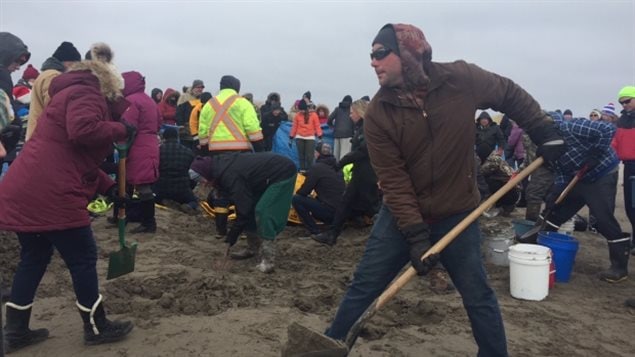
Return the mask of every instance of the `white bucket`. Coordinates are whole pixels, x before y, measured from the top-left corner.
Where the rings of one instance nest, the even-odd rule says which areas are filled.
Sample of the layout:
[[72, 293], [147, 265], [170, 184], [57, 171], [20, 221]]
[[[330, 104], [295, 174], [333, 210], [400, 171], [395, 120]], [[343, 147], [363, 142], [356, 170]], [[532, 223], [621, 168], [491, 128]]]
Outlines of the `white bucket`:
[[510, 275], [510, 292], [513, 298], [528, 300], [540, 301], [547, 297], [549, 289], [549, 271], [551, 260], [551, 251], [548, 247], [531, 244], [517, 244], [509, 247]]
[[486, 256], [489, 262], [495, 265], [500, 266], [509, 266], [508, 252], [509, 248], [513, 243], [513, 238], [508, 238], [496, 237], [498, 238], [493, 238], [488, 241], [488, 248]]

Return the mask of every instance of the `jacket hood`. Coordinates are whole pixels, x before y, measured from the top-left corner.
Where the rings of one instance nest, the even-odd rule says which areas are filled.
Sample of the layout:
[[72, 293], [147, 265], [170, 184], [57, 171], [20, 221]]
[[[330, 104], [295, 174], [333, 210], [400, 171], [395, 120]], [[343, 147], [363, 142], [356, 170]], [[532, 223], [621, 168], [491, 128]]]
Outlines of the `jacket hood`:
[[119, 79], [110, 69], [108, 65], [98, 61], [87, 60], [87, 61], [78, 62], [72, 65], [67, 72], [57, 77], [51, 82], [51, 86], [49, 90], [51, 97], [63, 89], [76, 84], [80, 84], [93, 85], [98, 87], [104, 97], [111, 101], [114, 101], [121, 96], [121, 92], [119, 88]]
[[0, 32], [0, 66], [6, 68], [14, 62], [18, 60], [21, 64], [25, 64], [30, 59], [30, 53], [27, 48], [27, 47], [20, 38], [8, 32]]
[[124, 88], [122, 92], [123, 96], [127, 96], [131, 94], [145, 91], [145, 77], [138, 72], [134, 71], [126, 72], [121, 74], [124, 80]]
[[325, 113], [325, 116], [328, 117], [330, 113], [329, 107], [323, 104], [319, 104], [316, 108], [316, 112], [317, 112], [321, 109], [323, 109]]
[[42, 63], [41, 71], [50, 70], [48, 69], [56, 70], [60, 72], [65, 72], [66, 69], [61, 61], [53, 57], [49, 57], [49, 58], [45, 60], [43, 64]]
[[167, 105], [168, 100], [173, 97], [177, 97], [177, 99], [180, 95], [181, 94], [177, 91], [171, 88], [167, 88], [165, 91], [163, 96], [161, 102], [166, 104]]
[[430, 81], [429, 77], [425, 73], [424, 68], [431, 62], [432, 50], [423, 33], [420, 29], [412, 25], [404, 24], [388, 24], [383, 27], [392, 27], [396, 35], [402, 67], [402, 72], [404, 80], [404, 89], [408, 92], [414, 94], [417, 104], [422, 106]]
[[328, 155], [320, 154], [316, 160], [316, 163], [321, 163], [329, 166], [335, 170], [336, 170], [336, 166], [337, 162], [336, 158], [332, 155]]
[[281, 97], [279, 93], [275, 92], [272, 92], [267, 95], [266, 103], [271, 103], [272, 99], [274, 96], [277, 97], [279, 102], [281, 101]]

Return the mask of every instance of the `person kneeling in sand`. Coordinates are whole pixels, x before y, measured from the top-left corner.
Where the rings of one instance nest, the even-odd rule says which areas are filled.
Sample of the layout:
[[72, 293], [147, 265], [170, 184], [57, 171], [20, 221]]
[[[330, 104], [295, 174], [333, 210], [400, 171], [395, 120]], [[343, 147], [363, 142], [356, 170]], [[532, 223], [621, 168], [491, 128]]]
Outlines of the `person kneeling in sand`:
[[276, 236], [283, 230], [286, 224], [296, 181], [296, 168], [294, 162], [283, 156], [272, 153], [229, 153], [212, 157], [196, 158], [191, 167], [206, 183], [211, 185], [225, 196], [233, 201], [236, 209], [237, 217], [227, 234], [225, 240], [231, 248], [237, 241], [241, 233], [255, 220], [257, 228], [257, 234], [247, 234], [247, 248], [243, 251], [231, 255], [235, 259], [244, 259], [254, 256], [261, 248], [261, 261], [257, 268], [264, 273], [268, 273], [274, 270], [275, 248], [274, 241]]

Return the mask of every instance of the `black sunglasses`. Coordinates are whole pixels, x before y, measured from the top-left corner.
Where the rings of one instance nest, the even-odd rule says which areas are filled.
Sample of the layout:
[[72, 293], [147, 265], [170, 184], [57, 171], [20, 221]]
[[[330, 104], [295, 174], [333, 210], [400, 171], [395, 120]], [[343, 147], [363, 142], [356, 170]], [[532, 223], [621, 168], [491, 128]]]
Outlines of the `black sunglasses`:
[[381, 60], [388, 56], [392, 51], [391, 49], [387, 48], [381, 48], [379, 49], [374, 51], [370, 53], [370, 57], [372, 61], [374, 59], [377, 60]]
[[626, 105], [630, 103], [632, 99], [632, 98], [622, 101], [620, 101], [618, 102], [622, 105]]

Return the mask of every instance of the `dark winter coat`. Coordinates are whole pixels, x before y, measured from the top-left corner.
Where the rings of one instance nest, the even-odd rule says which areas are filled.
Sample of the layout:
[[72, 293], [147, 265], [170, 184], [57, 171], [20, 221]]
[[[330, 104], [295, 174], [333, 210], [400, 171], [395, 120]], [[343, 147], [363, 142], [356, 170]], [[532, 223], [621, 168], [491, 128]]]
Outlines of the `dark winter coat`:
[[41, 117], [40, 127], [13, 163], [0, 185], [0, 229], [18, 232], [46, 232], [87, 226], [91, 223], [86, 207], [96, 192], [104, 193], [115, 183], [98, 167], [112, 150], [113, 142], [126, 139], [126, 126], [112, 120], [112, 108], [106, 98], [116, 98], [118, 91], [118, 80], [105, 64], [88, 61], [76, 64], [69, 72], [58, 76], [51, 82], [50, 91], [52, 99]]
[[336, 159], [331, 155], [321, 155], [311, 167], [302, 186], [297, 190], [296, 194], [303, 196], [309, 196], [313, 190], [317, 195], [317, 200], [334, 210], [342, 204], [342, 198], [345, 188], [345, 183], [342, 173], [336, 169]]
[[328, 125], [334, 128], [334, 133], [333, 131], [334, 138], [349, 138], [353, 136], [353, 123], [350, 117], [350, 103], [342, 101], [339, 105], [329, 116]]
[[123, 90], [123, 94], [130, 104], [129, 108], [123, 115], [122, 119], [133, 126], [137, 129], [136, 136], [132, 145], [130, 148], [128, 157], [126, 178], [128, 183], [132, 185], [150, 184], [157, 181], [159, 173], [159, 141], [157, 135], [161, 124], [160, 113], [155, 103], [145, 92], [145, 81], [143, 76], [138, 72], [132, 71], [121, 74], [123, 75], [125, 86]]
[[270, 137], [274, 136], [279, 126], [282, 121], [288, 121], [288, 116], [286, 112], [280, 107], [280, 111], [279, 115], [275, 116], [272, 111], [268, 111], [265, 115], [264, 113], [261, 120], [261, 126], [264, 137]]
[[362, 197], [358, 199], [362, 202], [357, 206], [368, 207], [373, 207], [377, 204], [379, 196], [377, 186], [377, 177], [371, 164], [367, 146], [364, 134], [364, 121], [363, 119], [355, 124], [354, 134], [351, 140], [351, 151], [340, 159], [339, 166], [342, 167], [352, 163], [353, 164], [351, 181], [348, 184], [356, 186]]
[[191, 193], [189, 169], [194, 157], [193, 151], [182, 145], [175, 139], [170, 139], [163, 143], [160, 148], [159, 173], [159, 178], [154, 187], [154, 192], [163, 198], [178, 197], [188, 197]]

